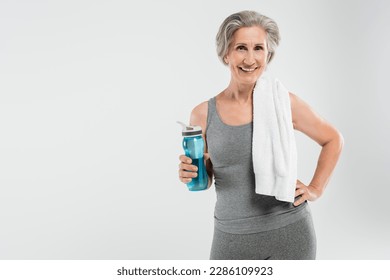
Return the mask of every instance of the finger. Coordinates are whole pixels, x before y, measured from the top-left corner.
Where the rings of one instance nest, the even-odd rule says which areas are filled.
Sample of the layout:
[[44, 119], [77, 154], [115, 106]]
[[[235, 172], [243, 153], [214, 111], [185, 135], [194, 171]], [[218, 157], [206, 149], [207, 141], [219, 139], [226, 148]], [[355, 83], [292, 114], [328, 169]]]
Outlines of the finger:
[[307, 200], [305, 198], [303, 195], [301, 197], [297, 199], [294, 203], [294, 206], [298, 206]]
[[196, 178], [198, 176], [197, 172], [193, 172], [181, 171], [180, 169], [179, 173], [179, 177], [184, 178]]
[[197, 171], [198, 169], [199, 168], [195, 165], [187, 164], [180, 163], [179, 165], [179, 169], [181, 170], [192, 171]]
[[210, 156], [209, 153], [204, 153], [204, 159], [207, 160], [211, 157]]
[[184, 155], [180, 155], [179, 158], [180, 161], [184, 163], [188, 163], [188, 164], [192, 163], [192, 159], [191, 158]]
[[190, 178], [180, 178], [181, 182], [186, 183], [188, 183], [192, 181], [192, 179]]
[[304, 194], [305, 192], [303, 188], [297, 188], [295, 192], [295, 197], [297, 197]]

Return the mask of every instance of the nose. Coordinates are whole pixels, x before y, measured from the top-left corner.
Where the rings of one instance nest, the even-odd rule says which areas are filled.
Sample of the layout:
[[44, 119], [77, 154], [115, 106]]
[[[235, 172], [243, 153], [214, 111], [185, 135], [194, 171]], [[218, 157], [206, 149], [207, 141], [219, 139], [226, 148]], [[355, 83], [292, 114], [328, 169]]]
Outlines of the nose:
[[250, 50], [246, 52], [246, 56], [244, 58], [243, 62], [249, 66], [253, 66], [251, 65], [255, 64], [255, 56], [254, 51]]

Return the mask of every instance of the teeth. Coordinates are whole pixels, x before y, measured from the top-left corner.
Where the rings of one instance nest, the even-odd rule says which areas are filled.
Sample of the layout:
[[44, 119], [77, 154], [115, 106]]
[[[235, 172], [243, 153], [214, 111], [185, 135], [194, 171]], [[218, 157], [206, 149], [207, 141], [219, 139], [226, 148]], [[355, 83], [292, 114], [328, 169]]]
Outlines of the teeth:
[[250, 69], [244, 68], [240, 68], [244, 71], [248, 72], [252, 72], [257, 68]]

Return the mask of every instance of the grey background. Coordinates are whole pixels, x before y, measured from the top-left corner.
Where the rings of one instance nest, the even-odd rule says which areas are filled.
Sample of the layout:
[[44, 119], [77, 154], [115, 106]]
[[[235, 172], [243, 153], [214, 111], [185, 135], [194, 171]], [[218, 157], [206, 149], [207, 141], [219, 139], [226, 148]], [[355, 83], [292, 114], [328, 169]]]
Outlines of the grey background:
[[[226, 16], [245, 9], [254, 9], [276, 20], [281, 30], [282, 41], [270, 68], [289, 89], [307, 102], [321, 115], [337, 127], [345, 137], [345, 149], [323, 198], [311, 204], [318, 240], [318, 259], [390, 259], [390, 231], [388, 203], [390, 194], [389, 149], [390, 135], [388, 106], [390, 102], [388, 84], [390, 7], [387, 1], [180, 1], [2, 1], [0, 8], [0, 259], [208, 259], [213, 230], [214, 189], [193, 194], [177, 179], [178, 157], [182, 152], [180, 130], [175, 120], [188, 121], [191, 108], [221, 91], [229, 82], [229, 71], [217, 59], [214, 40], [218, 27]], [[321, 147], [304, 135], [297, 133], [300, 180], [309, 184]]]

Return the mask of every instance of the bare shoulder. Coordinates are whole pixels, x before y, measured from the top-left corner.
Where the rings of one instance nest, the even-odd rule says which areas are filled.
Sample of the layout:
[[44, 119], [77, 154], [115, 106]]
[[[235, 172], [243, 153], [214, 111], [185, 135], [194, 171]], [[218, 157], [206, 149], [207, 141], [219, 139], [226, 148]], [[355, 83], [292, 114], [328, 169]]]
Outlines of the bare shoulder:
[[291, 105], [291, 109], [295, 109], [297, 106], [300, 100], [301, 102], [301, 100], [298, 96], [291, 92], [289, 92], [290, 101]]
[[296, 96], [296, 95], [291, 92], [289, 92], [289, 96], [291, 104], [291, 106], [293, 106], [293, 102], [295, 102]]
[[333, 125], [328, 122], [316, 112], [314, 111], [312, 107], [296, 95], [292, 93], [289, 93], [290, 97], [291, 108], [293, 125], [294, 129], [295, 129], [305, 134], [317, 142], [318, 144], [323, 145], [325, 144], [334, 138], [343, 138], [339, 132]]
[[292, 118], [294, 129], [296, 129], [300, 131], [302, 131], [302, 129], [301, 125], [304, 123], [313, 125], [315, 123], [321, 121], [321, 117], [317, 114], [314, 111], [310, 106], [295, 94], [290, 92], [289, 93], [291, 106]]
[[193, 125], [200, 125], [204, 130], [206, 127], [207, 121], [208, 105], [208, 101], [205, 101], [194, 107], [191, 113], [190, 120], [190, 124]]

